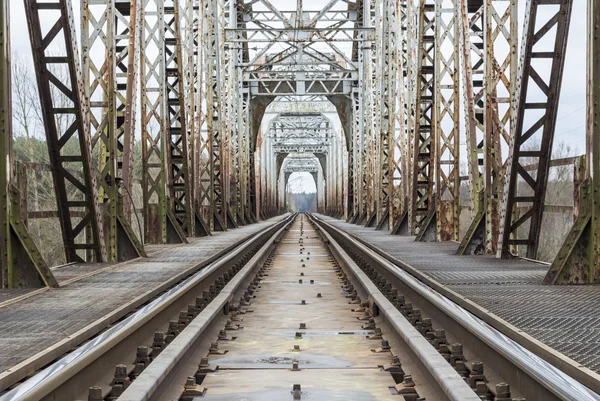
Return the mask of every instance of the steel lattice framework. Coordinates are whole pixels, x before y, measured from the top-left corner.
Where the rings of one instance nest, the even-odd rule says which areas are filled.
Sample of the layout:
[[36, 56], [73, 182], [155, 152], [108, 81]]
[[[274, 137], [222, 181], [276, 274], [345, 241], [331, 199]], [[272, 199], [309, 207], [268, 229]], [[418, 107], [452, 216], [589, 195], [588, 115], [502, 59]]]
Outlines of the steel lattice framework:
[[[573, 0], [528, 0], [521, 49], [517, 49], [518, 15], [517, 0], [330, 0], [319, 7], [279, 0], [83, 0], [80, 66], [70, 0], [25, 0], [25, 4], [60, 222], [68, 261], [115, 261], [144, 255], [142, 243], [186, 242], [186, 237], [210, 235], [212, 230], [226, 230], [280, 213], [286, 205], [282, 195], [291, 172], [310, 172], [317, 183], [320, 211], [353, 222], [426, 241], [459, 241], [458, 254], [494, 254], [506, 258], [519, 253], [535, 259], [538, 250]], [[596, 281], [600, 276], [593, 267], [600, 254], [594, 222], [597, 206], [593, 169], [599, 165], [594, 126], [588, 126], [588, 168], [581, 192], [578, 219], [546, 281]], [[3, 1], [0, 30], [3, 64], [1, 91], [3, 150], [8, 157], [2, 181], [2, 225], [18, 234], [18, 244], [1, 237], [3, 246], [26, 251], [36, 285], [55, 283], [11, 206], [22, 196], [12, 181], [10, 109], [6, 7]], [[465, 235], [460, 234], [461, 184], [468, 188], [473, 216]], [[17, 285], [18, 266], [3, 258], [2, 286]], [[138, 210], [143, 214], [143, 238], [138, 238], [131, 227]], [[598, 36], [590, 35], [588, 65], [595, 65]], [[597, 110], [596, 86], [589, 86], [589, 114]], [[136, 183], [141, 183], [143, 204], [135, 207], [132, 194]], [[136, 121], [141, 135], [141, 159], [135, 161]], [[468, 177], [459, 176], [460, 161], [466, 162]], [[134, 179], [135, 162], [141, 162], [141, 177]], [[589, 0], [590, 16], [597, 8], [596, 0]], [[598, 73], [589, 67], [590, 83]], [[40, 20], [49, 21], [50, 29], [43, 29]], [[460, 119], [460, 101], [464, 107], [464, 120]], [[460, 155], [461, 140], [468, 152]], [[62, 104], [52, 97], [59, 92]]]

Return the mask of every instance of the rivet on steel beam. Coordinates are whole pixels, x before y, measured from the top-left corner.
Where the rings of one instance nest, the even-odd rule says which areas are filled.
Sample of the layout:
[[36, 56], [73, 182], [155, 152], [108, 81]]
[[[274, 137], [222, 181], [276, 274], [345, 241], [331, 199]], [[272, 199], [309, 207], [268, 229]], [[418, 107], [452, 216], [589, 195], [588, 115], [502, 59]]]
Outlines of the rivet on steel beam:
[[303, 280], [301, 279], [298, 280], [300, 285], [301, 284], [303, 283]]
[[292, 368], [291, 370], [294, 371], [300, 371], [301, 369], [299, 367], [299, 362], [297, 361], [293, 361]]
[[304, 300], [302, 300], [301, 303], [301, 305], [306, 305], [306, 301]]
[[310, 281], [310, 284], [314, 284], [314, 280], [312, 278]]

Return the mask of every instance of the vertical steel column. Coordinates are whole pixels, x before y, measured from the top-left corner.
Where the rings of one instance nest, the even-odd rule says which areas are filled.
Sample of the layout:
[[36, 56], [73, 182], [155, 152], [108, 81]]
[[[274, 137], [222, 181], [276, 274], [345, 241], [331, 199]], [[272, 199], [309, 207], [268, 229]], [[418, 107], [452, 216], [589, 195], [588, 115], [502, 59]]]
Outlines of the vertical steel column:
[[117, 176], [122, 179], [121, 187], [128, 193], [122, 200], [122, 212], [126, 219], [130, 222], [132, 207], [131, 201], [133, 190], [133, 148], [135, 133], [135, 116], [137, 101], [137, 81], [139, 57], [138, 49], [140, 45], [141, 13], [141, 0], [129, 0], [127, 1], [116, 1], [115, 6], [115, 44], [116, 48], [115, 71], [115, 105], [117, 152]]
[[17, 169], [17, 183], [13, 178], [12, 129], [11, 90], [11, 73], [10, 28], [9, 21], [10, 11], [8, 2], [0, 1], [0, 152], [3, 156], [0, 168], [0, 222], [1, 226], [0, 243], [0, 288], [33, 288], [45, 286], [58, 287], [57, 281], [34, 243], [26, 225], [27, 207], [20, 194], [26, 195], [26, 181], [24, 187], [20, 187], [19, 173], [25, 173], [23, 165], [19, 164], [22, 169]]
[[115, 58], [116, 49], [115, 34], [116, 29], [115, 0], [82, 0], [82, 48], [83, 84], [89, 104], [86, 121], [90, 124], [90, 129], [92, 149], [97, 149], [100, 156], [98, 164], [99, 172], [98, 180], [99, 188], [98, 193], [104, 219], [104, 225], [108, 261], [115, 261], [117, 257], [117, 214], [118, 210], [117, 191], [115, 179], [117, 175], [116, 156], [115, 80], [115, 71], [116, 67]]
[[[100, 262], [106, 260], [102, 222], [99, 210], [95, 177], [91, 170], [91, 149], [88, 126], [85, 113], [86, 107], [86, 97], [83, 90], [78, 62], [79, 58], [75, 37], [74, 21], [70, 2], [63, 0], [51, 3], [39, 3], [35, 0], [26, 0], [25, 5], [42, 113], [52, 168], [59, 218], [61, 225], [67, 262], [83, 262], [84, 258], [78, 254], [78, 250], [92, 252], [96, 261]], [[64, 47], [64, 53], [54, 56], [48, 55], [47, 50], [58, 44]], [[68, 100], [68, 107], [58, 103], [59, 99], [52, 96], [52, 86], [60, 92], [60, 97]], [[64, 82], [55, 75], [60, 71], [67, 71], [68, 81]], [[82, 171], [82, 175], [76, 177], [67, 171], [67, 167]], [[41, 21], [54, 27], [43, 35]], [[63, 152], [64, 146], [76, 143], [75, 151]], [[72, 212], [81, 212], [83, 208], [84, 217], [71, 217]], [[71, 186], [77, 192], [71, 195], [67, 191], [67, 186]], [[68, 117], [68, 123], [64, 126], [58, 123]], [[90, 236], [86, 235], [87, 228], [92, 232]]]
[[235, 0], [217, 0], [217, 33], [218, 38], [219, 76], [221, 84], [219, 93], [221, 105], [220, 112], [221, 143], [222, 151], [221, 157], [222, 175], [222, 203], [224, 210], [224, 215], [227, 228], [237, 228], [237, 205], [235, 167], [232, 163], [236, 162], [234, 155], [236, 138], [231, 137], [237, 133], [233, 131], [233, 126], [236, 119], [234, 115], [237, 107], [237, 100], [232, 92], [234, 82], [231, 71], [232, 65], [231, 53], [225, 40], [225, 29], [230, 26], [231, 7]]
[[377, 159], [376, 154], [378, 146], [377, 139], [379, 135], [376, 129], [377, 111], [374, 89], [377, 85], [374, 82], [374, 75], [372, 71], [374, 65], [373, 54], [377, 54], [373, 49], [373, 42], [367, 41], [367, 37], [366, 29], [375, 27], [374, 20], [377, 22], [375, 3], [370, 0], [362, 0], [362, 4], [363, 16], [362, 14], [363, 28], [360, 46], [361, 61], [362, 69], [361, 102], [363, 106], [361, 114], [362, 148], [362, 157], [364, 162], [363, 181], [363, 211], [358, 224], [372, 226], [375, 221], [376, 216], [375, 209], [375, 200], [377, 197], [375, 185], [375, 171], [377, 167]]
[[398, 54], [397, 35], [398, 24], [397, 19], [397, 0], [383, 0], [383, 4], [381, 60], [380, 99], [381, 104], [380, 108], [381, 118], [379, 153], [379, 170], [377, 176], [379, 180], [379, 195], [377, 215], [377, 229], [388, 229], [390, 221], [391, 196], [393, 191], [393, 177], [395, 166], [394, 162], [396, 122], [396, 108], [398, 92], [397, 83]]
[[210, 135], [208, 129], [208, 120], [211, 116], [212, 106], [208, 101], [207, 95], [208, 85], [210, 81], [209, 72], [207, 68], [209, 57], [206, 41], [208, 37], [206, 15], [208, 3], [202, 0], [198, 12], [198, 63], [195, 69], [198, 79], [196, 84], [198, 95], [198, 104], [197, 111], [199, 120], [197, 123], [197, 133], [195, 150], [197, 159], [196, 166], [196, 201], [203, 221], [207, 223], [207, 228], [212, 230], [213, 224], [212, 195], [212, 169], [210, 149]]
[[204, 45], [206, 49], [205, 69], [207, 85], [206, 89], [207, 121], [209, 160], [208, 178], [210, 182], [210, 191], [209, 204], [212, 211], [211, 216], [212, 223], [211, 228], [216, 231], [226, 230], [227, 212], [224, 195], [223, 142], [221, 120], [222, 116], [221, 107], [221, 88], [220, 79], [221, 75], [219, 45], [219, 28], [217, 10], [217, 0], [205, 0], [204, 5]]
[[459, 24], [458, 15], [460, 0], [436, 0], [435, 29], [435, 65], [434, 69], [435, 105], [433, 131], [435, 137], [434, 160], [433, 168], [435, 175], [435, 207], [430, 207], [429, 213], [418, 234], [417, 240], [430, 241], [443, 241], [456, 240], [458, 236], [459, 224], [460, 189], [459, 164], [459, 78], [458, 74], [459, 62], [458, 42]]
[[434, 106], [436, 102], [435, 97], [435, 32], [435, 0], [421, 0], [419, 11], [417, 70], [416, 112], [414, 130], [412, 192], [410, 215], [410, 231], [417, 234], [423, 230], [426, 218], [433, 206], [433, 187], [435, 159], [435, 115]]
[[402, 121], [398, 135], [399, 139], [396, 143], [398, 165], [395, 179], [401, 187], [396, 191], [396, 212], [393, 227], [391, 232], [395, 235], [402, 234], [409, 234], [410, 230], [412, 214], [412, 204], [409, 198], [412, 194], [413, 180], [415, 124], [417, 112], [416, 96], [417, 86], [417, 52], [419, 15], [418, 11], [419, 7], [415, 7], [415, 0], [401, 0], [400, 7], [401, 22], [403, 37], [401, 44], [402, 48], [402, 68], [397, 69], [401, 75], [398, 79], [406, 79], [406, 84], [401, 87], [403, 99], [399, 102], [403, 110]]
[[[484, 119], [485, 113], [485, 92], [484, 88], [485, 76], [485, 54], [484, 31], [485, 23], [484, 14], [485, 4], [476, 2], [463, 2], [460, 8], [460, 49], [462, 65], [463, 99], [466, 132], [467, 162], [474, 216], [473, 221], [459, 247], [458, 254], [471, 253], [482, 253], [484, 246], [483, 241], [485, 237], [484, 228], [484, 221], [485, 208], [483, 200], [483, 180], [485, 133]], [[480, 249], [466, 249], [473, 237], [481, 238]], [[474, 230], [480, 230], [477, 234]]]
[[[229, 185], [229, 195], [231, 216], [238, 225], [242, 225], [246, 224], [245, 217], [245, 206], [242, 202], [243, 164], [243, 133], [244, 129], [242, 89], [243, 82], [240, 75], [241, 72], [237, 66], [242, 63], [241, 54], [241, 42], [228, 43], [228, 49], [224, 49], [228, 54], [229, 64], [227, 73], [228, 81], [228, 85], [227, 96], [229, 128], [230, 146], [228, 157], [229, 161], [230, 180]], [[229, 0], [229, 15], [227, 28], [237, 29], [239, 20], [238, 11], [238, 0]]]
[[141, 34], [140, 61], [141, 71], [140, 78], [142, 137], [142, 188], [144, 208], [144, 231], [145, 241], [149, 243], [167, 243], [186, 242], [185, 235], [175, 220], [168, 204], [166, 190], [166, 110], [164, 36], [165, 32], [164, 21], [164, 0], [145, 0], [141, 11], [142, 29]]
[[[509, 160], [504, 161], [502, 154], [502, 147], [510, 144], [514, 133], [514, 125], [516, 114], [514, 107], [514, 100], [517, 95], [517, 0], [510, 0], [503, 15], [499, 15], [500, 6], [507, 6], [507, 1], [502, 2], [498, 0], [486, 0], [485, 16], [486, 20], [485, 42], [486, 54], [486, 103], [485, 172], [484, 177], [485, 181], [486, 231], [486, 253], [495, 253], [498, 247], [498, 241], [500, 233], [500, 213], [502, 202], [504, 198], [504, 188], [506, 172]], [[508, 44], [510, 50], [503, 58], [501, 46]]]
[[[484, 39], [483, 48], [485, 52], [484, 67], [485, 96], [483, 102], [477, 103], [484, 106], [484, 114], [480, 117], [476, 114], [471, 117], [482, 123], [484, 128], [483, 143], [479, 139], [478, 127], [470, 128], [468, 140], [470, 151], [470, 173], [472, 182], [476, 189], [481, 185], [480, 193], [474, 195], [475, 216], [458, 250], [458, 254], [473, 253], [478, 254], [485, 253], [492, 254], [496, 253], [500, 228], [500, 208], [504, 193], [504, 181], [508, 160], [504, 161], [502, 148], [508, 148], [513, 130], [515, 110], [511, 105], [515, 92], [517, 72], [517, 0], [485, 0], [483, 14], [484, 22]], [[477, 19], [479, 15], [475, 10], [471, 10], [474, 14], [472, 18], [471, 29], [477, 30]], [[481, 152], [483, 152], [483, 174], [480, 180], [475, 178], [481, 166]], [[470, 47], [482, 46], [478, 41], [476, 35], [471, 35], [473, 42]], [[472, 51], [471, 56], [477, 58], [479, 53]], [[471, 65], [480, 68], [476, 61], [471, 61]], [[475, 79], [473, 85], [479, 85]], [[474, 86], [473, 91], [478, 87]]]
[[[572, 0], [553, 1], [547, 0], [528, 2], [521, 56], [521, 69], [516, 91], [518, 98], [512, 103], [516, 116], [511, 144], [511, 158], [509, 164], [507, 190], [502, 213], [499, 253], [502, 257], [511, 257], [511, 246], [521, 246], [526, 248], [526, 257], [535, 259], [537, 255], [555, 127], [558, 109], [572, 6]], [[549, 40], [555, 45], [551, 51], [539, 50], [536, 46], [542, 39]], [[537, 174], [532, 175], [525, 169], [525, 165], [532, 162], [538, 162]], [[513, 216], [520, 204], [529, 208], [514, 221]], [[550, 68], [547, 72], [537, 67], [543, 61], [549, 62]]]
[[202, 9], [198, 0], [187, 0], [186, 4], [188, 16], [190, 26], [186, 32], [190, 37], [185, 39], [188, 44], [187, 49], [189, 53], [188, 58], [186, 76], [188, 80], [188, 88], [187, 93], [189, 100], [188, 117], [188, 163], [190, 194], [190, 206], [192, 218], [194, 236], [199, 237], [212, 235], [205, 213], [201, 205], [200, 195], [200, 169], [201, 159], [204, 154], [201, 150], [203, 142], [202, 133], [204, 127], [206, 115], [202, 106], [203, 84], [202, 39]]
[[[349, 192], [348, 206], [349, 222], [356, 223], [360, 217], [362, 210], [362, 205], [363, 187], [362, 182], [363, 178], [362, 163], [362, 148], [361, 115], [362, 107], [359, 94], [360, 86], [353, 89], [351, 96], [353, 126], [352, 138], [350, 142], [351, 146], [349, 150]], [[360, 69], [360, 63], [358, 63]]]
[[[86, 120], [92, 131], [92, 150], [96, 145], [100, 155], [99, 166], [99, 200], [103, 207], [105, 235], [108, 261], [116, 261], [130, 259], [144, 254], [143, 247], [136, 237], [124, 212], [124, 207], [130, 209], [129, 197], [132, 192], [132, 173], [131, 154], [135, 127], [136, 67], [136, 55], [135, 48], [139, 39], [138, 34], [140, 14], [136, 1], [94, 0], [82, 0], [82, 36], [83, 84], [90, 107], [86, 109]], [[121, 186], [128, 194], [123, 200], [118, 190]]]
[[9, 256], [8, 253], [10, 233], [8, 199], [8, 179], [10, 167], [13, 164], [10, 157], [11, 153], [12, 126], [11, 95], [11, 72], [10, 65], [11, 53], [10, 49], [9, 0], [0, 0], [0, 158], [0, 270], [0, 288], [4, 288], [8, 287]]
[[178, 0], [173, 0], [166, 3], [164, 9], [165, 22], [164, 26], [165, 30], [164, 50], [165, 62], [165, 78], [167, 112], [165, 117], [167, 130], [167, 146], [168, 184], [171, 209], [178, 224], [187, 236], [193, 236], [191, 218], [191, 207], [187, 142], [188, 136], [186, 125], [184, 90], [184, 80], [182, 68], [183, 60], [181, 41], [182, 34], [180, 16], [181, 11]]
[[600, 282], [600, 231], [598, 225], [600, 213], [600, 154], [600, 127], [598, 123], [600, 117], [600, 0], [587, 0], [587, 97], [586, 158], [585, 179], [580, 185], [579, 202], [579, 208], [576, 220], [545, 277], [544, 284], [587, 284]]
[[389, 228], [394, 229], [399, 223], [406, 208], [405, 199], [407, 194], [406, 187], [408, 179], [406, 165], [407, 153], [408, 103], [405, 91], [405, 84], [408, 85], [408, 81], [403, 78], [407, 72], [408, 54], [407, 43], [408, 29], [407, 0], [396, 0], [394, 5], [396, 18], [394, 32], [395, 30], [394, 47], [396, 65], [393, 69], [395, 89], [395, 94], [393, 98], [394, 112], [391, 119], [392, 139], [390, 146], [389, 156], [391, 160], [391, 181], [389, 213]]
[[164, 17], [163, 0], [145, 0], [141, 9], [143, 23], [141, 35], [140, 60], [141, 72], [140, 76], [142, 139], [142, 181], [144, 228], [145, 243], [167, 243], [167, 209], [165, 180], [164, 115]]

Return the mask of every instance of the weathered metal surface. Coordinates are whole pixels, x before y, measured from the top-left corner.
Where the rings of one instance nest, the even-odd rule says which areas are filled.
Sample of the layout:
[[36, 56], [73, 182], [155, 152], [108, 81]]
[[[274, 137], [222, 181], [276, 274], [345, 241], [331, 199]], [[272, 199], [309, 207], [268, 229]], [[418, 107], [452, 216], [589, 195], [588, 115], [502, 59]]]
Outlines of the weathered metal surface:
[[[89, 324], [173, 278], [206, 261], [215, 255], [231, 247], [280, 220], [279, 216], [269, 221], [247, 226], [233, 231], [199, 239], [191, 239], [189, 244], [163, 247], [154, 251], [149, 258], [124, 262], [99, 272], [87, 271], [91, 275], [85, 275], [58, 290], [44, 291], [0, 309], [0, 318], [4, 323], [0, 329], [0, 372], [18, 364], [82, 329]], [[77, 268], [73, 265], [70, 270]]]
[[[526, 12], [524, 30], [527, 34], [521, 50], [520, 74], [515, 94], [517, 101], [513, 104], [515, 116], [511, 141], [511, 159], [507, 169], [508, 184], [503, 206], [500, 233], [501, 246], [498, 253], [504, 258], [512, 256], [511, 246], [517, 249], [526, 248], [525, 257], [536, 259], [541, 230], [547, 184], [562, 81], [573, 0], [565, 0], [558, 2], [543, 0], [529, 3]], [[550, 40], [554, 45], [551, 51], [541, 53], [536, 46], [541, 40]], [[536, 174], [531, 174], [524, 169], [524, 164], [533, 162], [539, 164]], [[515, 209], [521, 205], [529, 206], [527, 211], [514, 218]], [[550, 73], [541, 71], [539, 66], [542, 61]]]
[[[82, 84], [74, 22], [71, 6], [69, 0], [62, 0], [49, 6], [44, 6], [33, 0], [27, 0], [25, 5], [43, 119], [50, 159], [53, 169], [53, 178], [67, 261], [82, 261], [89, 257], [102, 262], [106, 257], [106, 250], [104, 246], [104, 235], [97, 195], [97, 183], [93, 172], [89, 131], [86, 115], [88, 101]], [[54, 56], [47, 56], [48, 47], [54, 44], [62, 48], [61, 54]], [[52, 88], [56, 88], [64, 98], [68, 99], [67, 106], [58, 104]], [[77, 144], [75, 153], [69, 156], [62, 153], [66, 145], [73, 142]], [[83, 219], [72, 218], [69, 212], [82, 209], [88, 212]], [[41, 20], [50, 24], [49, 18], [54, 21], [53, 28], [43, 35]], [[67, 173], [66, 166], [83, 171], [81, 178]], [[55, 75], [62, 68], [69, 73], [65, 82]], [[69, 116], [73, 120], [64, 126], [59, 125], [60, 117]], [[77, 193], [74, 197], [67, 192], [67, 187], [72, 185]], [[82, 255], [79, 250], [90, 254]]]
[[[251, 301], [252, 312], [244, 314], [240, 324], [244, 329], [226, 332], [233, 341], [219, 341], [219, 348], [228, 352], [224, 355], [209, 355], [209, 362], [219, 366], [218, 371], [207, 376], [202, 383], [207, 393], [200, 400], [275, 400], [291, 398], [292, 384], [300, 384], [302, 388], [302, 399], [313, 399], [394, 400], [398, 398], [389, 391], [395, 384], [390, 374], [379, 369], [380, 365], [389, 364], [391, 353], [375, 353], [370, 350], [379, 347], [379, 342], [367, 338], [358, 314], [351, 311], [354, 307], [340, 290], [338, 279], [330, 253], [306, 219], [297, 218], [290, 230], [280, 242], [269, 269]], [[293, 360], [298, 361], [300, 371], [291, 371]], [[301, 323], [307, 324], [305, 329], [299, 329]], [[294, 351], [294, 345], [299, 345], [299, 351]], [[302, 338], [296, 338], [299, 332]]]
[[10, 49], [9, 0], [2, 0], [0, 3], [0, 288], [6, 288], [8, 284], [9, 259], [8, 255], [9, 239], [9, 228], [10, 220], [9, 215], [8, 180], [11, 163], [12, 121], [11, 73], [10, 66]]
[[[135, 133], [135, 114], [137, 74], [137, 50], [139, 46], [139, 31], [141, 23], [141, 5], [136, 1], [102, 1], [87, 0], [82, 3], [82, 35], [83, 85], [89, 106], [84, 109], [91, 134], [92, 154], [99, 154], [97, 170], [98, 176], [98, 195], [103, 216], [105, 240], [108, 261], [117, 261], [139, 256], [144, 254], [143, 247], [130, 226], [131, 201], [133, 190], [133, 169], [132, 152]], [[125, 197], [118, 191], [122, 187]]]
[[415, 243], [411, 237], [393, 236], [372, 229], [359, 227], [323, 216], [319, 217], [378, 248], [476, 304], [552, 348], [595, 372], [600, 372], [600, 356], [597, 345], [589, 341], [600, 329], [600, 312], [586, 306], [595, 299], [600, 299], [600, 287], [591, 286], [583, 287], [560, 286], [549, 288], [542, 283], [548, 269], [547, 265], [518, 259], [504, 260], [489, 256], [467, 257], [455, 255], [457, 243]]
[[436, 63], [436, 42], [435, 38], [436, 28], [435, 0], [421, 0], [419, 10], [418, 24], [417, 57], [416, 107], [412, 143], [413, 150], [411, 206], [409, 210], [410, 233], [417, 233], [424, 228], [424, 223], [433, 205], [435, 172], [435, 157], [436, 101], [435, 75]]
[[495, 254], [497, 249], [500, 224], [500, 210], [504, 192], [504, 178], [510, 154], [506, 155], [505, 150], [510, 143], [516, 111], [511, 106], [515, 94], [517, 71], [517, 1], [487, 0], [486, 1], [469, 3], [467, 9], [464, 3], [461, 11], [463, 75], [465, 98], [464, 102], [467, 133], [468, 165], [472, 199], [475, 215], [468, 230], [468, 235], [463, 238], [459, 252], [479, 252], [482, 248], [486, 254]]
[[165, 31], [164, 43], [165, 71], [166, 112], [165, 119], [167, 140], [166, 153], [168, 170], [167, 175], [167, 186], [169, 190], [169, 196], [170, 206], [177, 223], [188, 237], [192, 235], [192, 200], [190, 182], [188, 152], [188, 134], [186, 126], [185, 101], [181, 35], [181, 8], [178, 0], [167, 0], [164, 5]]

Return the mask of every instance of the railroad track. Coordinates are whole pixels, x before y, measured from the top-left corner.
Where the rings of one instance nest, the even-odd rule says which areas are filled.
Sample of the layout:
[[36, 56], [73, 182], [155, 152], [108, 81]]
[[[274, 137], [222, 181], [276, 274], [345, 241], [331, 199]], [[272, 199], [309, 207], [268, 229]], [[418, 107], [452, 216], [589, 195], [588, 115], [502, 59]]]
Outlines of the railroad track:
[[[411, 275], [407, 271], [376, 251], [327, 222], [311, 216], [312, 220], [321, 231], [323, 237], [331, 241], [330, 246], [339, 259], [356, 270], [366, 283], [374, 284], [377, 289], [373, 289], [373, 301], [383, 314], [400, 312], [433, 344], [437, 350], [470, 384], [483, 400], [522, 400], [533, 401], [562, 400], [577, 401], [600, 400], [600, 396], [589, 388], [600, 389], [598, 375], [581, 366], [577, 367], [569, 366], [569, 372], [577, 376], [577, 380], [543, 359], [548, 353], [547, 347], [537, 355], [487, 323], [488, 316], [477, 317], [433, 288], [435, 284], [424, 277]], [[589, 387], [584, 386], [581, 381], [585, 382]], [[522, 333], [515, 333], [516, 338]]]
[[600, 400], [595, 393], [494, 330], [368, 248], [332, 226], [309, 215], [298, 215], [289, 218], [241, 245], [233, 252], [183, 280], [102, 333], [0, 396], [0, 400], [117, 400], [121, 401], [164, 400], [198, 401], [205, 400], [403, 400], [502, 401], [525, 400]]

